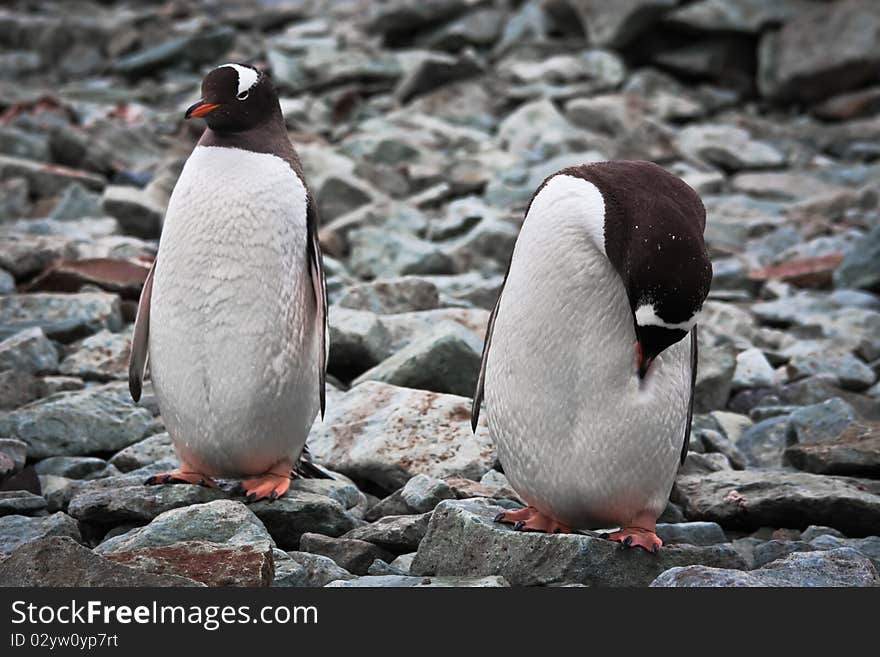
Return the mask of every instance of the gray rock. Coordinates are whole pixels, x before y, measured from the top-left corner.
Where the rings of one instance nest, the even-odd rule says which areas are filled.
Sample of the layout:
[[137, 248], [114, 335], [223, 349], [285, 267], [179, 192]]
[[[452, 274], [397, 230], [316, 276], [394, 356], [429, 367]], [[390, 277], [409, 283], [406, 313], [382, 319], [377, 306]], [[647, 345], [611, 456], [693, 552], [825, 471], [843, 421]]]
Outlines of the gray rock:
[[366, 575], [373, 562], [377, 560], [384, 560], [391, 561], [394, 557], [393, 553], [387, 551], [372, 543], [360, 540], [348, 538], [333, 538], [317, 534], [306, 533], [302, 536], [300, 542], [300, 551], [321, 555], [331, 558], [336, 564], [355, 575]]
[[152, 427], [153, 418], [149, 411], [119, 400], [118, 396], [103, 388], [93, 388], [84, 390], [60, 393], [0, 416], [0, 435], [11, 436], [27, 443], [29, 457], [37, 459], [58, 455], [78, 456], [119, 450], [143, 438]]
[[431, 513], [416, 515], [386, 516], [372, 523], [350, 530], [343, 538], [354, 539], [370, 542], [397, 554], [414, 551], [424, 536], [431, 518]]
[[226, 545], [205, 541], [182, 541], [172, 545], [143, 547], [128, 551], [121, 551], [104, 554], [108, 560], [156, 575], [170, 575], [182, 577], [213, 587], [267, 587], [273, 581], [274, 572], [273, 548], [266, 543], [255, 545]]
[[416, 552], [406, 553], [395, 558], [389, 565], [409, 576], [412, 563], [417, 553]]
[[128, 365], [131, 349], [131, 338], [129, 333], [114, 333], [107, 330], [103, 330], [86, 338], [72, 347], [72, 351], [62, 360], [59, 370], [62, 374], [76, 376], [85, 380], [107, 381], [114, 379], [128, 379]]
[[9, 272], [4, 269], [0, 268], [0, 294], [6, 295], [7, 294], [11, 294], [15, 292], [15, 279]]
[[710, 453], [718, 453], [724, 455], [730, 464], [735, 469], [745, 469], [747, 462], [747, 458], [734, 442], [718, 432], [708, 429], [699, 431], [698, 437], [705, 452]]
[[236, 31], [227, 25], [203, 30], [197, 30], [192, 34], [173, 38], [128, 55], [116, 61], [113, 66], [115, 71], [124, 75], [139, 76], [173, 65], [184, 63], [197, 64], [206, 64], [218, 60], [234, 45]]
[[663, 541], [664, 545], [679, 544], [683, 543], [693, 545], [712, 545], [730, 542], [721, 527], [715, 522], [684, 522], [671, 524], [658, 523], [656, 531], [658, 537]]
[[826, 552], [815, 552], [795, 553], [748, 573], [737, 570], [715, 568], [699, 565], [671, 568], [651, 583], [651, 587], [778, 587], [782, 586], [801, 587], [826, 587], [877, 586], [880, 579], [871, 561], [848, 547]]
[[376, 280], [351, 286], [338, 299], [337, 304], [341, 307], [381, 314], [388, 314], [426, 310], [437, 308], [439, 299], [437, 287], [431, 282], [420, 277], [409, 276], [397, 278]]
[[62, 221], [79, 219], [87, 217], [96, 217], [102, 214], [99, 195], [89, 191], [79, 183], [72, 183], [66, 187], [49, 215], [51, 219]]
[[177, 460], [171, 439], [167, 431], [143, 439], [121, 450], [109, 459], [109, 463], [122, 472], [128, 472], [159, 461]]
[[92, 173], [35, 162], [30, 160], [0, 155], [0, 181], [16, 177], [20, 177], [26, 179], [32, 194], [38, 197], [52, 197], [62, 192], [70, 183], [77, 182], [92, 190], [102, 190], [105, 184], [104, 177]]
[[666, 21], [701, 31], [718, 32], [734, 32], [759, 35], [764, 28], [785, 23], [799, 12], [807, 9], [811, 5], [801, 0], [779, 0], [768, 3], [761, 0], [699, 0], [676, 10], [665, 17]]
[[324, 179], [318, 191], [316, 200], [321, 216], [325, 221], [329, 222], [374, 201], [378, 196], [375, 190], [365, 181], [353, 176], [344, 177], [332, 175]]
[[781, 467], [783, 453], [789, 442], [789, 416], [776, 416], [756, 423], [747, 429], [736, 443], [736, 447], [745, 455], [748, 465], [755, 467]]
[[819, 474], [856, 476], [877, 478], [880, 474], [880, 423], [855, 422], [851, 424], [836, 438], [817, 443], [797, 444], [788, 448], [784, 454], [785, 462], [801, 470]]
[[829, 533], [824, 533], [810, 539], [810, 545], [813, 550], [830, 550], [845, 547], [853, 549], [870, 559], [876, 568], [880, 569], [880, 536], [870, 536], [859, 539], [850, 539]]
[[682, 154], [698, 162], [703, 161], [719, 166], [727, 170], [753, 169], [782, 166], [785, 162], [785, 155], [768, 144], [753, 140], [746, 130], [734, 126], [719, 124], [691, 125], [680, 131], [676, 139], [676, 146]]
[[351, 580], [336, 581], [329, 583], [326, 587], [341, 587], [345, 588], [354, 587], [387, 588], [452, 588], [475, 587], [509, 587], [510, 585], [505, 578], [496, 576], [476, 577], [415, 577], [395, 575], [386, 575], [382, 576], [369, 576], [361, 577]]
[[731, 469], [731, 465], [727, 457], [720, 453], [699, 453], [691, 452], [686, 455], [684, 463], [680, 467], [678, 473], [683, 476], [687, 475], [708, 474], [708, 473]]
[[801, 444], [812, 444], [826, 442], [839, 436], [856, 418], [856, 414], [853, 408], [839, 397], [835, 397], [824, 402], [799, 408], [790, 414], [790, 430], [796, 443]]
[[27, 444], [20, 440], [5, 438], [0, 438], [0, 482], [5, 480], [21, 471], [26, 463], [27, 453]]
[[398, 387], [376, 382], [365, 382], [349, 391], [328, 409], [324, 422], [314, 425], [309, 440], [309, 446], [316, 461], [360, 481], [368, 481], [388, 491], [399, 489], [414, 475], [422, 473], [439, 478], [454, 476], [478, 478], [491, 468], [496, 457], [485, 426], [481, 423], [475, 436], [471, 431], [469, 402], [466, 398]]
[[720, 346], [712, 348], [701, 346], [697, 378], [694, 396], [694, 412], [702, 413], [725, 408], [732, 388], [732, 382], [736, 364], [735, 356], [730, 349]]
[[672, 496], [673, 500], [683, 506], [686, 516], [692, 520], [714, 521], [727, 528], [747, 530], [770, 526], [803, 527], [813, 524], [821, 524], [836, 528], [850, 536], [864, 535], [875, 531], [880, 517], [880, 496], [863, 485], [856, 479], [818, 475], [801, 472], [763, 471], [748, 470], [738, 471], [729, 470], [698, 476], [677, 477]]
[[465, 396], [472, 394], [479, 370], [481, 354], [481, 345], [471, 332], [457, 324], [448, 324], [438, 328], [432, 333], [413, 342], [384, 361], [359, 376], [352, 384], [357, 385], [367, 381], [379, 381], [399, 386]]
[[169, 574], [155, 574], [113, 562], [80, 545], [71, 538], [57, 536], [34, 541], [22, 546], [0, 564], [0, 585], [19, 587], [166, 587], [201, 586], [201, 584], [190, 579]]
[[230, 545], [248, 545], [261, 546], [267, 544], [274, 547], [275, 543], [263, 524], [248, 507], [240, 502], [229, 500], [217, 500], [202, 504], [193, 504], [161, 513], [147, 525], [136, 528], [126, 533], [106, 540], [94, 549], [99, 554], [130, 551], [146, 547], [166, 546], [185, 541], [205, 541]]
[[364, 519], [371, 522], [385, 516], [429, 513], [442, 499], [454, 499], [456, 495], [445, 481], [423, 474], [419, 474], [409, 480], [405, 486], [384, 499], [370, 509]]
[[576, 582], [593, 586], [645, 586], [671, 566], [699, 563], [722, 567], [745, 568], [745, 561], [728, 545], [703, 546], [676, 545], [663, 549], [657, 556], [640, 549], [621, 550], [618, 544], [602, 539], [577, 534], [555, 535], [513, 531], [510, 527], [493, 523], [493, 517], [503, 508], [475, 500], [443, 501], [435, 510], [427, 533], [420, 545], [410, 572], [418, 576], [450, 575], [469, 576], [500, 575], [515, 586]]
[[[880, 64], [880, 47], [873, 36], [880, 27], [880, 12], [877, 5], [869, 0], [846, 0], [831, 6], [820, 3], [800, 12], [777, 33], [771, 32], [764, 36], [759, 51], [758, 87], [762, 94], [779, 100], [794, 101], [815, 101], [878, 79], [877, 69]], [[825, 46], [830, 43], [837, 44], [833, 49]]]
[[375, 313], [334, 307], [329, 314], [330, 351], [328, 369], [332, 373], [343, 380], [350, 380], [392, 355], [391, 336], [384, 322]]
[[843, 534], [834, 528], [816, 525], [811, 525], [802, 532], [801, 537], [803, 541], [810, 542], [821, 536], [831, 536], [839, 538], [846, 538]]
[[117, 220], [124, 233], [146, 238], [157, 238], [160, 233], [165, 210], [164, 204], [158, 199], [157, 195], [147, 190], [141, 190], [134, 187], [112, 185], [105, 188], [101, 201], [101, 205], [103, 212]]
[[329, 557], [300, 551], [292, 551], [287, 553], [293, 562], [299, 566], [299, 571], [295, 577], [291, 577], [282, 585], [301, 587], [322, 587], [333, 581], [353, 579], [357, 577], [339, 566]]
[[82, 540], [77, 522], [65, 513], [58, 512], [48, 516], [30, 517], [19, 515], [8, 515], [0, 517], [0, 554], [10, 554], [22, 545], [47, 537], [66, 536], [78, 541]]
[[353, 528], [357, 523], [339, 502], [323, 495], [301, 491], [292, 490], [276, 501], [265, 500], [249, 505], [250, 509], [262, 522], [280, 548], [287, 550], [298, 549], [301, 536], [306, 533], [317, 533], [333, 537], [341, 536]]
[[37, 374], [57, 371], [58, 366], [58, 354], [56, 349], [39, 326], [20, 331], [0, 342], [0, 370], [15, 370]]
[[42, 393], [39, 379], [31, 374], [17, 370], [0, 371], [0, 410], [11, 410], [25, 405], [40, 397]]
[[610, 6], [600, 0], [574, 0], [571, 4], [577, 13], [590, 42], [595, 45], [617, 48], [627, 45], [645, 32], [662, 17], [663, 13], [675, 7], [677, 0], [626, 0]]
[[456, 272], [453, 259], [438, 245], [424, 241], [406, 234], [372, 227], [363, 227], [349, 232], [348, 236], [351, 246], [350, 267], [354, 273], [364, 278], [376, 278], [412, 275], [451, 274]]
[[46, 500], [41, 495], [37, 495], [24, 490], [0, 491], [0, 516], [13, 515], [20, 515], [25, 516], [36, 515], [46, 510], [47, 506]]
[[84, 487], [73, 496], [68, 505], [68, 514], [81, 521], [97, 524], [145, 523], [170, 510], [227, 498], [227, 494], [219, 489], [187, 484], [147, 486], [139, 485], [120, 487]]
[[822, 353], [794, 356], [787, 365], [787, 371], [791, 381], [815, 375], [831, 374], [837, 378], [844, 389], [859, 391], [869, 388], [878, 377], [873, 370], [850, 352], [826, 352]]
[[880, 259], [880, 225], [871, 230], [868, 234], [861, 238], [849, 252], [834, 273], [834, 282], [836, 287], [843, 288], [853, 288], [879, 292], [880, 288], [880, 268], [877, 264]]
[[733, 390], [756, 387], [768, 387], [775, 384], [775, 372], [761, 350], [756, 348], [751, 348], [737, 354], [736, 365], [732, 381]]
[[791, 553], [810, 551], [813, 549], [809, 544], [803, 541], [793, 540], [780, 540], [774, 539], [755, 546], [753, 553], [753, 567], [758, 568], [782, 558]]
[[0, 182], [0, 220], [6, 220], [17, 219], [26, 216], [30, 213], [31, 204], [29, 198], [29, 186], [27, 180], [22, 177], [13, 177]]
[[334, 479], [314, 479], [298, 478], [291, 481], [290, 490], [327, 497], [341, 505], [345, 510], [354, 511], [364, 508], [368, 503], [367, 498], [350, 479], [339, 473], [330, 473]]
[[6, 338], [20, 331], [39, 326], [49, 338], [64, 341], [73, 340], [106, 328], [112, 331], [119, 331], [122, 327], [122, 321], [119, 296], [95, 292], [85, 292], [77, 294], [38, 293], [0, 296], [0, 338]]
[[404, 104], [418, 96], [422, 95], [444, 85], [474, 77], [483, 72], [480, 64], [472, 54], [466, 52], [460, 56], [453, 56], [437, 53], [432, 53], [425, 57], [399, 81], [393, 95]]
[[34, 467], [37, 473], [41, 475], [52, 475], [75, 479], [88, 479], [107, 470], [107, 461], [94, 457], [81, 457], [59, 456], [44, 459], [36, 463]]

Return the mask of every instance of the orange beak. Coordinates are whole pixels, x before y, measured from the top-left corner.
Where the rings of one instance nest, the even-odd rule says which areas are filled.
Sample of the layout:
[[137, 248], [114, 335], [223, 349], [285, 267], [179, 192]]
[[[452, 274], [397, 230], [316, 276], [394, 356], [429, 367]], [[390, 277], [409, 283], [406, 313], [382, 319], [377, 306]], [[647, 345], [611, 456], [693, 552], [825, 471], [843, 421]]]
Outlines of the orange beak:
[[220, 104], [207, 103], [203, 100], [200, 100], [188, 108], [185, 113], [185, 119], [196, 118], [202, 117], [208, 114], [218, 108]]

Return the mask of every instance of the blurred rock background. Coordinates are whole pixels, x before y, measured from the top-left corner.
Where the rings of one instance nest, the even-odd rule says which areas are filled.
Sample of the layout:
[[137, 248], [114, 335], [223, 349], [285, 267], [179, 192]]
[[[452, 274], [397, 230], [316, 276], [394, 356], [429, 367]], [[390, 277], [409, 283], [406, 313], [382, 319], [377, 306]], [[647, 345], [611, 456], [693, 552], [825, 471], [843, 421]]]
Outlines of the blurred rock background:
[[[81, 583], [294, 585], [635, 584], [688, 585], [876, 584], [880, 552], [880, 113], [880, 4], [871, 0], [440, 0], [422, 1], [206, 0], [199, 2], [6, 2], [0, 12], [0, 477], [0, 562], [0, 583]], [[468, 407], [486, 324], [531, 193], [546, 176], [565, 166], [614, 158], [654, 160], [682, 177], [702, 194], [708, 213], [706, 236], [716, 273], [701, 328], [701, 359], [691, 451], [678, 479], [660, 534], [670, 546], [659, 559], [636, 553], [607, 560], [614, 547], [593, 537], [525, 536], [491, 525], [497, 507], [516, 504], [484, 426], [471, 435]], [[167, 197], [204, 124], [182, 121], [206, 71], [231, 60], [267, 69], [280, 90], [282, 109], [319, 207], [332, 306], [328, 416], [314, 428], [309, 445], [317, 461], [338, 474], [335, 482], [302, 481], [281, 502], [246, 505], [231, 486], [218, 491], [189, 486], [143, 488], [145, 476], [173, 465], [174, 455], [150, 390], [138, 407], [130, 402], [125, 381], [131, 326], [141, 284], [156, 250]], [[497, 561], [505, 551], [549, 554], [544, 571], [527, 560]], [[581, 541], [587, 548], [573, 556], [567, 541]], [[212, 570], [192, 571], [193, 554]], [[58, 572], [64, 559], [82, 567]], [[466, 549], [453, 540], [467, 530]]]

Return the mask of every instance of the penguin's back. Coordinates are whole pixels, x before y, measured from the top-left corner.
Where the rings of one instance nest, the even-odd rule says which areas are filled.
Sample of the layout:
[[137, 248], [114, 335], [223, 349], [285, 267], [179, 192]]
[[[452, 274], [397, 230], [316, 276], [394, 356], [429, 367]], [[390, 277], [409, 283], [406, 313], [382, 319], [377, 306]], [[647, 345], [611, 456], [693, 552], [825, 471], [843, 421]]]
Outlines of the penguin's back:
[[151, 312], [150, 355], [152, 379], [165, 423], [180, 452], [207, 474], [234, 476], [262, 472], [284, 457], [297, 458], [318, 408], [318, 358], [314, 318], [315, 306], [306, 257], [307, 191], [286, 161], [273, 155], [234, 148], [198, 146], [186, 163], [169, 202], [155, 270]]
[[487, 362], [485, 391], [489, 424], [508, 478], [527, 502], [571, 527], [584, 528], [623, 525], [640, 511], [664, 507], [678, 466], [687, 414], [690, 370], [688, 340], [674, 345], [660, 355], [648, 376], [641, 381], [636, 374], [636, 337], [624, 284], [584, 224], [583, 214], [602, 201], [583, 196], [586, 187], [558, 175], [534, 199], [519, 236], [497, 313]]

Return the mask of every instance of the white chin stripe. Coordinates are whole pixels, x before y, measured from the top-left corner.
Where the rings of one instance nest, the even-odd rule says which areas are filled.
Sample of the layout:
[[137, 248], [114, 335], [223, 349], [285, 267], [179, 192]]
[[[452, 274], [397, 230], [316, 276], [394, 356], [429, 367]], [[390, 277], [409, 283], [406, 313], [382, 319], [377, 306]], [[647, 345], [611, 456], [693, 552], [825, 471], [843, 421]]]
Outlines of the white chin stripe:
[[690, 331], [696, 323], [699, 313], [695, 313], [691, 318], [683, 322], [675, 323], [670, 323], [665, 321], [657, 315], [653, 304], [640, 305], [636, 310], [635, 315], [636, 322], [638, 326], [656, 326], [669, 329], [677, 329], [685, 331]]
[[258, 73], [254, 69], [236, 64], [231, 63], [220, 66], [233, 68], [237, 72], [238, 78], [238, 89], [237, 93], [240, 94], [250, 89], [258, 80]]

